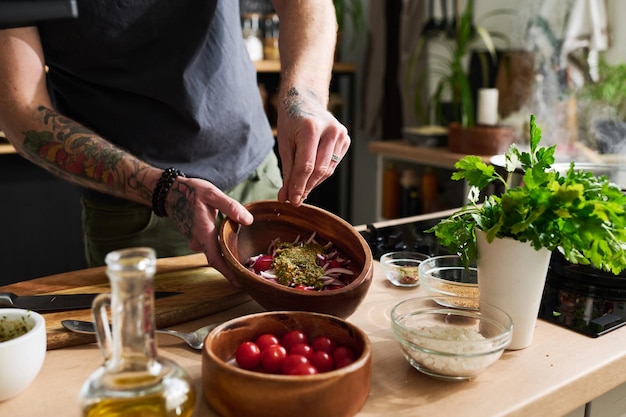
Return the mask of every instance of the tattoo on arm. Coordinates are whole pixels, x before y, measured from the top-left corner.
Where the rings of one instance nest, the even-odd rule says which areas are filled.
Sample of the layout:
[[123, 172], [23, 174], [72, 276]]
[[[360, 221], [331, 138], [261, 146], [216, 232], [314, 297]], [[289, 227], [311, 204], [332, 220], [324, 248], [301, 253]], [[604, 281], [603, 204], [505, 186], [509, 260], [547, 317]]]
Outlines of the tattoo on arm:
[[179, 181], [177, 181], [175, 186], [170, 189], [169, 196], [171, 202], [172, 212], [168, 213], [179, 227], [184, 236], [189, 240], [191, 240], [193, 230], [195, 226], [194, 221], [194, 214], [191, 207], [195, 202], [197, 197], [195, 188], [194, 188], [188, 184], [184, 184]]
[[[314, 114], [312, 112], [308, 111], [303, 108], [303, 101], [299, 91], [295, 87], [291, 87], [287, 92], [285, 99], [283, 100], [283, 104], [290, 118], [298, 118], [307, 116], [311, 116]], [[309, 92], [313, 99], [317, 100], [317, 98], [313, 92]]]
[[[67, 179], [72, 178], [81, 185], [94, 186], [100, 190], [110, 192], [115, 188], [127, 187], [136, 191], [141, 196], [149, 200], [151, 192], [142, 181], [142, 171], [147, 167], [135, 158], [127, 158], [127, 154], [107, 141], [97, 138], [96, 134], [78, 123], [44, 106], [40, 106], [38, 110], [47, 129], [40, 131], [29, 130], [25, 132], [24, 148], [32, 159], [43, 159], [48, 162], [46, 168], [57, 175]], [[126, 158], [130, 164], [120, 164]], [[124, 172], [129, 166], [133, 168], [128, 172]]]

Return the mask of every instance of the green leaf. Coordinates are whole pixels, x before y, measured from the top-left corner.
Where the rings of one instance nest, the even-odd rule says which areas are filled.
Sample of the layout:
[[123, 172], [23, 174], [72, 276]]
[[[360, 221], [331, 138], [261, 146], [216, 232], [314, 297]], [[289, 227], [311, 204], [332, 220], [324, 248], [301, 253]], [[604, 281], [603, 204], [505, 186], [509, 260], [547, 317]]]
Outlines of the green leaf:
[[541, 139], [542, 132], [540, 128], [536, 124], [536, 120], [535, 115], [530, 115], [530, 144], [531, 154], [535, 154], [538, 145]]
[[482, 190], [484, 188], [491, 182], [498, 178], [493, 165], [488, 165], [478, 156], [469, 155], [456, 162], [455, 166], [457, 171], [452, 174], [452, 180], [458, 180], [467, 179], [469, 186], [475, 186]]

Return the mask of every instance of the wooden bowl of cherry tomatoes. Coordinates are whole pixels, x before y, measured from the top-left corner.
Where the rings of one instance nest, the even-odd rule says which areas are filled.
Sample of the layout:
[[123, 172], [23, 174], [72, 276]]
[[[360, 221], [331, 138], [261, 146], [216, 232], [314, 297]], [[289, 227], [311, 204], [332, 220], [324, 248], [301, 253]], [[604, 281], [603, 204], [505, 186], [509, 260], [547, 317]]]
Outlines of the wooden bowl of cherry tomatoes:
[[[259, 201], [245, 205], [255, 218], [251, 226], [242, 226], [228, 218], [222, 223], [219, 234], [219, 241], [225, 260], [236, 275], [239, 284], [254, 300], [267, 310], [278, 311], [292, 310], [324, 313], [346, 318], [354, 312], [363, 300], [371, 284], [373, 273], [373, 262], [371, 250], [364, 238], [345, 220], [321, 208], [305, 204], [297, 208], [288, 203], [273, 201]], [[325, 252], [318, 254], [318, 262], [324, 271], [318, 287], [299, 284], [295, 279], [291, 282], [280, 282], [273, 267], [276, 245], [281, 243], [296, 244], [307, 244], [311, 241], [323, 247]]]
[[257, 313], [233, 319], [218, 326], [206, 337], [202, 353], [202, 387], [205, 399], [211, 408], [222, 417], [254, 416], [259, 417], [347, 417], [355, 415], [362, 407], [368, 396], [371, 384], [371, 344], [365, 333], [356, 326], [335, 316], [309, 312], [285, 311]]

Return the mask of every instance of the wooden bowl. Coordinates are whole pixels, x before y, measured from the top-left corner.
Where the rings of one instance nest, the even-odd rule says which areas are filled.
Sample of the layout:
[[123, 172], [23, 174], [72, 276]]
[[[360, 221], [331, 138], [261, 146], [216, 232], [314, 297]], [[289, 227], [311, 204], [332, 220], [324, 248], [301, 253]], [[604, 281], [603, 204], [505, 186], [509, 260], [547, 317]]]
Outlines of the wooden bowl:
[[[202, 352], [202, 389], [206, 402], [222, 417], [254, 416], [259, 417], [347, 417], [355, 415], [367, 400], [371, 384], [371, 344], [365, 333], [357, 327], [334, 316], [308, 312], [266, 312], [235, 318], [217, 327], [207, 336]], [[322, 335], [332, 338], [338, 343], [349, 347], [356, 353], [356, 360], [346, 367], [313, 375], [285, 376], [241, 369], [235, 364], [234, 357], [238, 345], [245, 341], [254, 341], [260, 334], [271, 333], [279, 336], [293, 329], [302, 331], [311, 338]]]
[[[219, 236], [220, 246], [226, 261], [236, 275], [240, 285], [255, 301], [268, 310], [294, 310], [324, 313], [346, 318], [352, 314], [364, 298], [371, 284], [373, 273], [372, 253], [366, 241], [351, 225], [339, 217], [322, 209], [306, 204], [297, 208], [288, 203], [282, 203], [275, 201], [260, 201], [245, 205], [255, 218], [254, 223], [249, 226], [242, 226], [228, 219], [222, 223]], [[270, 242], [279, 237], [283, 241], [293, 241], [299, 236], [303, 239], [308, 239], [313, 232], [317, 232], [316, 239], [321, 243], [332, 242], [334, 246], [350, 260], [356, 271], [353, 281], [343, 288], [325, 291], [302, 291], [269, 281], [248, 270], [243, 263], [250, 257], [266, 252]]]

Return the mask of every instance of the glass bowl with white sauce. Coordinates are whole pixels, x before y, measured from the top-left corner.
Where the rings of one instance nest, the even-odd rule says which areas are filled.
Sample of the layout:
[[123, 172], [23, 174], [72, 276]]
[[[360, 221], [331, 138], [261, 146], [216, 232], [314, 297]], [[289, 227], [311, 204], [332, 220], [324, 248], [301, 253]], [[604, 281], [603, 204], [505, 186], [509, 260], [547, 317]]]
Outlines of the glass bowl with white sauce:
[[413, 367], [425, 374], [445, 380], [466, 380], [475, 378], [498, 360], [511, 341], [513, 326], [510, 316], [502, 310], [492, 305], [481, 303], [477, 310], [449, 307], [459, 303], [458, 297], [442, 296], [428, 296], [409, 299], [401, 302], [394, 307], [391, 313], [392, 330], [404, 356]]

